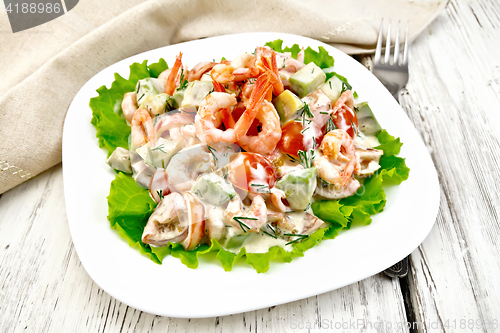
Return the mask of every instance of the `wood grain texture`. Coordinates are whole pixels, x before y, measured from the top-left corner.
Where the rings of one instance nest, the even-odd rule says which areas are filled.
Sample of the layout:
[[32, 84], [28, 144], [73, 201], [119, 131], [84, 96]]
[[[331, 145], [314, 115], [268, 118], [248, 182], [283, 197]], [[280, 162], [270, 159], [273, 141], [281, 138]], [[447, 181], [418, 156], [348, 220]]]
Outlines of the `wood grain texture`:
[[498, 26], [500, 22], [500, 3], [493, 1], [450, 1], [444, 13], [413, 43], [410, 64], [410, 82], [401, 102], [427, 145], [437, 169], [441, 186], [441, 206], [436, 225], [427, 239], [411, 257], [412, 269], [410, 280], [411, 295], [417, 321], [428, 323], [419, 327], [418, 331], [470, 332], [471, 328], [480, 332], [499, 332], [500, 328], [490, 324], [495, 320], [500, 320], [500, 288], [498, 284], [500, 273], [499, 254], [500, 173], [499, 168], [500, 139], [498, 106], [500, 102], [500, 56]]
[[[332, 328], [339, 332], [351, 332], [353, 327], [361, 330], [379, 325], [394, 325], [407, 322], [399, 282], [380, 274], [340, 289], [313, 297], [282, 305], [236, 315], [203, 319], [180, 319], [156, 316], [133, 309], [111, 297], [95, 284], [84, 270], [73, 247], [66, 218], [62, 186], [62, 170], [60, 165], [2, 195], [0, 199], [0, 290], [0, 332], [242, 332], [284, 332], [303, 331], [308, 328], [313, 332], [323, 332]], [[214, 290], [215, 297], [222, 290]]]
[[[82, 266], [72, 244], [65, 213], [60, 165], [0, 196], [0, 332], [317, 332], [499, 332], [491, 324], [493, 320], [500, 320], [499, 254], [500, 174], [499, 168], [500, 144], [500, 112], [500, 50], [499, 45], [500, 3], [487, 0], [450, 1], [445, 11], [412, 44], [410, 63], [410, 82], [401, 99], [402, 106], [422, 136], [437, 168], [441, 187], [441, 205], [436, 224], [427, 239], [411, 256], [411, 272], [404, 286], [409, 288], [408, 302], [415, 317], [412, 331], [405, 326], [400, 331], [397, 326], [407, 320], [400, 283], [380, 274], [331, 292], [287, 304], [231, 316], [191, 320], [156, 316], [133, 309], [111, 297], [92, 281]], [[468, 326], [473, 319], [473, 329]]]

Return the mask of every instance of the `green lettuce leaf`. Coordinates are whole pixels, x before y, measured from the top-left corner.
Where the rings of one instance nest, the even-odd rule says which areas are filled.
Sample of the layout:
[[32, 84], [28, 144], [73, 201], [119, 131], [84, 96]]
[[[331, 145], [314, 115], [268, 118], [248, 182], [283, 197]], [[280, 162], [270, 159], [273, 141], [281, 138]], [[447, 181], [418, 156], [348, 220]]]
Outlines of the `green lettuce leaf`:
[[151, 64], [148, 69], [147, 60], [141, 63], [135, 63], [130, 66], [130, 74], [128, 79], [125, 79], [115, 72], [114, 81], [109, 89], [105, 86], [98, 88], [97, 91], [99, 96], [91, 99], [89, 104], [92, 110], [93, 116], [91, 122], [97, 130], [96, 136], [99, 140], [99, 146], [108, 150], [108, 157], [118, 147], [128, 148], [128, 138], [130, 134], [130, 128], [121, 114], [121, 102], [125, 93], [134, 91], [138, 80], [153, 76], [157, 77], [163, 70], [168, 68], [167, 64], [164, 59], [160, 59], [159, 63]]
[[140, 250], [144, 254], [148, 256], [156, 263], [162, 263], [157, 255], [153, 253], [150, 246], [141, 242], [143, 230], [149, 217], [157, 205], [151, 198], [148, 190], [138, 187], [133, 178], [122, 173], [118, 173], [115, 177], [111, 184], [110, 193], [108, 197], [108, 219], [112, 228], [116, 229], [120, 235], [128, 241], [129, 245]]
[[[312, 208], [317, 216], [328, 223], [326, 228], [320, 229], [302, 241], [294, 244], [291, 253], [280, 247], [273, 247], [266, 253], [247, 253], [244, 247], [237, 254], [224, 249], [216, 240], [212, 240], [210, 245], [204, 244], [191, 251], [185, 251], [181, 244], [169, 243], [164, 247], [153, 247], [141, 241], [143, 229], [157, 204], [150, 198], [148, 191], [137, 186], [133, 178], [122, 173], [118, 173], [112, 182], [108, 199], [108, 219], [111, 226], [132, 246], [156, 263], [161, 264], [165, 257], [170, 255], [178, 259], [189, 268], [198, 268], [200, 257], [212, 253], [225, 271], [230, 271], [236, 262], [242, 262], [252, 266], [258, 273], [269, 271], [270, 262], [276, 261], [289, 262], [295, 257], [302, 257], [305, 251], [319, 244], [322, 240], [335, 238], [341, 230], [350, 228], [353, 223], [364, 225], [371, 223], [371, 216], [383, 210], [386, 202], [382, 185], [387, 183], [398, 184], [408, 178], [409, 172], [403, 159], [394, 155], [399, 153], [402, 144], [398, 139], [391, 136], [384, 130], [377, 136], [381, 144], [378, 148], [385, 151], [380, 161], [381, 168], [378, 173], [366, 180], [356, 195], [339, 200], [326, 200], [314, 202]], [[97, 89], [98, 96], [89, 101], [93, 113], [92, 122], [96, 129], [100, 147], [105, 148], [110, 155], [117, 147], [128, 148], [128, 138], [131, 130], [121, 115], [121, 101], [125, 93], [134, 90], [138, 80], [148, 77], [156, 77], [169, 66], [163, 58], [159, 62], [147, 65], [147, 61], [131, 64], [128, 80], [115, 73], [115, 79], [110, 88], [103, 86]], [[332, 67], [335, 61], [321, 46], [317, 52], [308, 47], [305, 51], [306, 63], [312, 61], [322, 68]], [[265, 44], [280, 52], [291, 52], [295, 58], [301, 49], [297, 44], [283, 48], [281, 39]], [[345, 78], [335, 73], [342, 80], [348, 82]]]
[[[334, 58], [328, 54], [328, 53], [321, 45], [316, 52], [311, 47], [307, 47], [304, 51], [304, 63], [309, 64], [307, 63], [313, 62], [319, 67], [324, 69], [334, 66]], [[282, 53], [283, 52], [292, 52], [292, 57], [296, 59], [299, 52], [300, 52], [301, 48], [298, 44], [295, 44], [291, 47], [282, 48], [283, 40], [279, 39], [267, 43], [264, 45], [271, 47], [274, 51]]]

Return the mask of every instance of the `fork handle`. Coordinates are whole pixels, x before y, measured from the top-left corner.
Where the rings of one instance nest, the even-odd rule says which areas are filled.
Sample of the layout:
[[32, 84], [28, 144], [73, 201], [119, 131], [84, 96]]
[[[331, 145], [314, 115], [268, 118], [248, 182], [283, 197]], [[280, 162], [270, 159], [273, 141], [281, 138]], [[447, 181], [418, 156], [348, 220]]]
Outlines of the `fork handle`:
[[390, 277], [396, 278], [401, 278], [406, 276], [408, 272], [409, 263], [408, 260], [409, 256], [404, 258], [404, 259], [385, 270], [384, 271], [385, 274]]

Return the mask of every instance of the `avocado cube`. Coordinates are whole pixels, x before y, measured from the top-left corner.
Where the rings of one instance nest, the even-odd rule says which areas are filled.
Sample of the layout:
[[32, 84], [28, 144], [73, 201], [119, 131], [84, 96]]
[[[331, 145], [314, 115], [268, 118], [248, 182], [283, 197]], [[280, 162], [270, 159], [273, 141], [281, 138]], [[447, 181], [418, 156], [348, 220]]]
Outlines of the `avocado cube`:
[[337, 76], [333, 76], [326, 82], [319, 87], [332, 102], [333, 104], [337, 101], [340, 96], [342, 92], [342, 82]]
[[365, 135], [370, 136], [374, 136], [378, 134], [382, 129], [382, 128], [376, 119], [367, 102], [363, 102], [356, 105], [355, 110], [357, 110], [356, 114], [358, 121], [358, 130]]
[[176, 109], [180, 108], [183, 100], [185, 91], [187, 89], [181, 89], [175, 91], [172, 97], [173, 97], [172, 106]]
[[[161, 93], [156, 95], [152, 95], [145, 97], [139, 107], [148, 110], [153, 117], [163, 113], [168, 110], [169, 110], [172, 103], [173, 102], [172, 97], [165, 93]], [[167, 107], [167, 103], [169, 104]]]
[[212, 173], [209, 174], [204, 174], [199, 177], [192, 187], [191, 192], [198, 196], [202, 200], [210, 204], [217, 205], [222, 205], [237, 195], [231, 183], [222, 177]]
[[316, 167], [306, 169], [293, 171], [288, 173], [276, 183], [276, 187], [284, 192], [287, 199], [292, 209], [299, 210], [305, 210], [309, 205], [317, 185], [317, 171]]
[[189, 83], [184, 93], [184, 97], [181, 104], [181, 108], [198, 108], [201, 104], [204, 99], [208, 94], [214, 90], [213, 83], [208, 81], [200, 81], [196, 80]]
[[147, 143], [136, 150], [136, 151], [142, 158], [146, 164], [154, 166], [158, 168], [166, 168], [172, 156], [182, 149], [182, 143], [163, 138], [159, 138], [154, 147], [151, 147], [150, 142]]
[[289, 83], [293, 91], [301, 97], [301, 98], [307, 95], [313, 91], [319, 88], [319, 86], [325, 82], [326, 76], [322, 69], [315, 64], [311, 62], [297, 72], [290, 76]]
[[139, 80], [136, 86], [137, 102], [138, 105], [141, 105], [145, 98], [149, 96], [156, 95], [165, 91], [165, 83], [163, 80], [155, 78], [144, 78], [146, 79]]
[[273, 103], [277, 112], [278, 112], [280, 118], [281, 124], [288, 122], [288, 120], [292, 119], [304, 105], [300, 98], [293, 93], [289, 90], [285, 90], [278, 96], [273, 100]]

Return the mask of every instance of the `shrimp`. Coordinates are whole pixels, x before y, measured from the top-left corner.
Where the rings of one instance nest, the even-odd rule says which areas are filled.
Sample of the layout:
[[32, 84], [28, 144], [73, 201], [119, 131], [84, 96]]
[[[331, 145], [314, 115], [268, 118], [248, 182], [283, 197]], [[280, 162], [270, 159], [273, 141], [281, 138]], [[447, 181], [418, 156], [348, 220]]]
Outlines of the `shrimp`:
[[316, 123], [320, 127], [318, 128], [323, 128], [327, 123], [331, 116], [332, 111], [330, 98], [320, 89], [317, 89], [309, 94], [302, 99], [307, 105], [308, 103], [309, 108], [313, 115], [313, 117], [309, 119]]
[[132, 118], [135, 112], [138, 108], [137, 101], [137, 96], [135, 92], [130, 92], [125, 94], [121, 104], [122, 111], [125, 118], [128, 124], [130, 124], [132, 120]]
[[217, 128], [222, 124], [220, 111], [231, 107], [238, 104], [234, 95], [221, 92], [213, 92], [205, 98], [205, 99], [201, 104], [195, 119], [195, 124], [197, 136], [202, 140], [200, 141], [207, 143], [224, 141], [225, 142], [237, 142], [237, 137], [234, 129], [230, 128], [226, 129], [225, 131]]
[[235, 82], [247, 80], [248, 78], [257, 77], [260, 73], [259, 69], [255, 65], [255, 56], [251, 54], [243, 54], [236, 57], [232, 60], [230, 65], [224, 64], [219, 64], [214, 66], [211, 72], [211, 76], [213, 80], [223, 84], [227, 84], [231, 82]]
[[383, 154], [383, 151], [378, 149], [357, 147], [355, 149], [357, 160], [357, 167], [356, 176], [363, 178], [370, 177], [372, 175], [381, 167], [379, 163], [380, 158]]
[[149, 244], [156, 246], [166, 246], [170, 242], [179, 242], [186, 238], [189, 227], [187, 223], [179, 220], [179, 213], [186, 210], [186, 205], [185, 201], [181, 195], [175, 192], [167, 195], [161, 201], [149, 218], [143, 232], [142, 239], [142, 243]]
[[352, 139], [346, 131], [340, 129], [336, 129], [329, 132], [325, 135], [320, 146], [321, 153], [313, 161], [314, 166], [317, 167], [319, 177], [327, 182], [340, 188], [346, 186], [352, 178], [352, 176], [356, 168], [357, 162], [355, 152], [355, 148]]
[[266, 47], [257, 47], [256, 52], [257, 58], [256, 65], [260, 70], [269, 75], [269, 78], [273, 88], [273, 93], [276, 97], [284, 91], [284, 87], [280, 77], [278, 71], [275, 52], [269, 47], [265, 46]]
[[215, 66], [218, 64], [215, 62], [200, 62], [191, 69], [186, 79], [190, 82], [201, 79], [202, 75], [209, 71]]
[[272, 103], [265, 101], [260, 105], [256, 118], [261, 123], [262, 129], [256, 136], [251, 136], [246, 134], [237, 142], [241, 147], [247, 151], [266, 155], [272, 153], [281, 138], [281, 128], [279, 116]]
[[224, 214], [225, 217], [230, 224], [237, 228], [239, 228], [244, 232], [259, 232], [262, 227], [267, 223], [267, 207], [262, 195], [255, 195], [249, 208], [247, 209], [243, 208], [241, 198], [237, 195], [230, 201]]
[[147, 142], [151, 142], [151, 144], [154, 144], [156, 140], [155, 136], [156, 136], [153, 124], [153, 122], [149, 113], [146, 109], [137, 109], [133, 115], [131, 128], [132, 142], [134, 146], [139, 147], [144, 146]]
[[274, 187], [274, 188], [271, 189], [270, 200], [273, 205], [278, 211], [283, 213], [288, 211], [288, 212], [293, 210], [290, 207], [285, 204], [286, 200], [286, 196], [284, 192], [281, 190]]
[[166, 81], [165, 89], [165, 93], [171, 96], [173, 95], [177, 86], [176, 81], [177, 76], [182, 66], [182, 52], [180, 52], [178, 56], [177, 55], [176, 60], [168, 77]]
[[354, 110], [355, 102], [354, 97], [352, 92], [353, 91], [347, 90], [343, 92], [339, 98], [335, 103], [333, 107], [332, 115], [334, 115], [342, 108], [347, 108], [347, 111], [354, 113], [353, 108]]
[[166, 137], [167, 133], [171, 136], [171, 131], [177, 128], [182, 128], [182, 126], [187, 125], [193, 124], [193, 119], [189, 116], [183, 113], [179, 113], [169, 112], [169, 113], [161, 115], [155, 118], [155, 127], [156, 139], [162, 137]]
[[186, 237], [180, 243], [186, 251], [192, 250], [198, 246], [202, 240], [205, 234], [205, 211], [204, 206], [195, 196], [188, 192], [184, 194], [184, 198], [186, 205], [186, 210], [179, 213], [179, 220], [184, 222], [182, 224], [188, 224], [188, 228]]
[[280, 53], [276, 52], [276, 58], [277, 64], [279, 69], [278, 70], [279, 74], [284, 86], [289, 86], [289, 79], [292, 75], [305, 66], [304, 61], [304, 50], [302, 49], [298, 54], [296, 59], [293, 58], [291, 53], [289, 52]]
[[172, 157], [166, 169], [166, 172], [169, 176], [169, 182], [174, 189], [182, 193], [190, 191], [196, 179], [203, 173], [212, 171], [211, 160], [211, 156], [206, 145], [201, 145], [201, 144], [184, 148]]
[[305, 214], [299, 213], [294, 213], [285, 215], [284, 219], [277, 221], [277, 225], [280, 230], [283, 234], [293, 234], [310, 235], [320, 228], [326, 226], [325, 222], [313, 215], [306, 212]]

